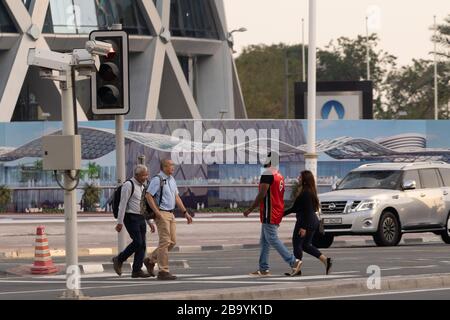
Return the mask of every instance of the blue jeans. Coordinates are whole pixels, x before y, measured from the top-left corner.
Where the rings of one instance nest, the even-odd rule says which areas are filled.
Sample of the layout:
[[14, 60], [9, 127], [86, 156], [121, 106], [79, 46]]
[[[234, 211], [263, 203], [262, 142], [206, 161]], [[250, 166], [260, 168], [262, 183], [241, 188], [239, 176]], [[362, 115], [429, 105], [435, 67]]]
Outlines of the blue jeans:
[[264, 271], [269, 270], [269, 262], [268, 264], [269, 256], [269, 251], [271, 246], [275, 248], [281, 256], [286, 263], [293, 267], [296, 261], [295, 257], [286, 247], [280, 240], [278, 236], [278, 229], [279, 225], [266, 224], [262, 224], [260, 243], [261, 251], [260, 250], [259, 269], [260, 271]]

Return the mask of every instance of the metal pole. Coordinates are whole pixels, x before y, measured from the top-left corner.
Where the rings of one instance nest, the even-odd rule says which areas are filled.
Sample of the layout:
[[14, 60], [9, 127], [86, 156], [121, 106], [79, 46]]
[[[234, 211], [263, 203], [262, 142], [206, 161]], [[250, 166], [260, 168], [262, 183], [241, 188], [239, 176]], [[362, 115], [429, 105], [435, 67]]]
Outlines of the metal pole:
[[316, 142], [316, 55], [317, 57], [316, 48], [317, 44], [316, 43], [316, 0], [309, 0], [309, 39], [308, 70], [308, 126], [307, 149], [307, 154], [305, 154], [305, 168], [313, 173], [317, 179], [317, 165]]
[[370, 63], [370, 51], [369, 34], [368, 18], [369, 19], [366, 15], [366, 37], [367, 55], [367, 80], [369, 81], [371, 80]]
[[[75, 299], [81, 297], [80, 284], [80, 272], [78, 262], [78, 248], [77, 225], [76, 190], [66, 191], [74, 188], [76, 183], [71, 177], [75, 177], [77, 171], [71, 171], [64, 174], [64, 203], [65, 225], [66, 268], [66, 290], [63, 295], [64, 298], [70, 298]], [[62, 119], [63, 127], [62, 134], [66, 136], [75, 135], [75, 124], [73, 103], [72, 90], [73, 83], [71, 77], [71, 69], [62, 73], [67, 79], [61, 82], [62, 112]]]
[[306, 63], [305, 46], [305, 33], [304, 20], [302, 17], [302, 78], [303, 82], [306, 82]]
[[288, 55], [288, 51], [286, 48], [285, 55], [285, 113], [286, 119], [289, 119], [289, 75], [289, 66]]
[[[124, 126], [124, 116], [122, 115], [115, 116], [116, 138], [116, 172], [118, 186], [126, 181], [125, 155], [125, 149]], [[118, 253], [122, 252], [126, 247], [126, 233], [123, 227], [121, 232], [118, 233]]]
[[437, 39], [436, 41], [437, 33], [437, 29], [436, 14], [434, 17], [434, 118], [435, 120], [439, 120], [439, 116], [438, 109], [439, 108], [438, 103], [439, 105], [438, 98], [438, 74], [437, 53]]
[[[126, 174], [125, 151], [125, 142], [124, 131], [125, 115], [115, 115], [116, 140], [116, 175], [118, 186], [126, 181]], [[126, 233], [123, 227], [121, 232], [118, 233], [118, 253], [122, 252], [126, 247]], [[114, 24], [111, 29], [114, 30], [122, 30], [122, 24]]]

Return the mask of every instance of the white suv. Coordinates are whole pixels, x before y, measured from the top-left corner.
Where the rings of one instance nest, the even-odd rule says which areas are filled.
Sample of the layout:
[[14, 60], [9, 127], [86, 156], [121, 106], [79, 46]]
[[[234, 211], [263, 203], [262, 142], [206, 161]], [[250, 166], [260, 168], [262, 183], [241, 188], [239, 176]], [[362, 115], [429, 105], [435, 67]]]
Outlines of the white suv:
[[443, 162], [428, 162], [426, 163], [392, 163], [366, 164], [350, 172], [338, 185], [334, 187], [334, 191], [320, 195], [321, 207], [321, 216], [325, 229], [325, 235], [319, 236], [314, 240], [317, 246], [324, 247], [330, 247], [336, 235], [372, 235], [376, 244], [380, 246], [396, 246], [404, 233], [431, 232], [440, 235], [445, 243], [450, 244], [450, 165]]

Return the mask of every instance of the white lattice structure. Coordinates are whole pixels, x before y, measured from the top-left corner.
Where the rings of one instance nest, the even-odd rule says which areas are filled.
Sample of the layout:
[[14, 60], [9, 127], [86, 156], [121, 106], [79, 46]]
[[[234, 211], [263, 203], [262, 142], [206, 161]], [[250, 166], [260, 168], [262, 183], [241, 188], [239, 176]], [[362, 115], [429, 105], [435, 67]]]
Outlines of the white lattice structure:
[[[135, 0], [129, 7], [134, 7], [148, 34], [130, 34], [130, 57], [131, 111], [127, 119], [183, 119], [246, 118], [245, 107], [230, 44], [224, 9], [223, 0], [204, 0], [195, 4], [196, 8], [186, 9], [187, 2], [176, 0]], [[0, 32], [0, 122], [8, 122], [14, 120], [43, 120], [18, 115], [16, 108], [20, 97], [26, 94], [26, 107], [39, 105], [41, 114], [46, 114], [48, 120], [61, 120], [60, 91], [57, 85], [49, 81], [41, 81], [37, 67], [27, 67], [27, 56], [30, 48], [40, 48], [58, 51], [66, 51], [76, 48], [82, 48], [88, 37], [87, 28], [78, 28], [74, 33], [54, 32], [43, 32], [49, 17], [49, 7], [56, 12], [52, 21], [61, 20], [56, 11], [61, 2], [89, 4], [93, 8], [104, 0], [58, 0], [0, 0]], [[184, 19], [182, 10], [191, 10], [198, 15], [207, 11], [210, 25], [214, 24], [215, 38], [188, 36], [170, 36], [171, 19]], [[78, 92], [78, 120], [91, 120], [89, 93], [89, 86], [81, 83]], [[13, 22], [14, 26], [9, 26], [8, 32], [2, 31], [2, 19]], [[186, 60], [186, 65], [181, 66], [180, 57]], [[177, 12], [179, 16], [171, 17], [171, 12]], [[86, 15], [86, 7], [79, 13]], [[127, 4], [131, 1], [120, 0]], [[27, 92], [32, 92], [32, 99]], [[91, 18], [92, 14], [83, 19]]]

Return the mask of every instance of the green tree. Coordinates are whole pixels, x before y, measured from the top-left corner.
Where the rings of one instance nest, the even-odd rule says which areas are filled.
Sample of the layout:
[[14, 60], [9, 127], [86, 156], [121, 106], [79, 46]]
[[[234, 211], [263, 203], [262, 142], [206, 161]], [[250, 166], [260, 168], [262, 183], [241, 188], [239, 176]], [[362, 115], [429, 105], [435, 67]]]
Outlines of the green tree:
[[82, 204], [84, 211], [90, 212], [95, 211], [95, 205], [100, 202], [101, 192], [100, 188], [94, 184], [86, 184], [83, 189], [84, 192], [82, 198]]
[[5, 212], [3, 211], [7, 210], [8, 205], [11, 203], [12, 197], [12, 193], [10, 189], [8, 187], [4, 186], [0, 186], [0, 212]]
[[[301, 81], [301, 72], [302, 68], [301, 59], [301, 46], [288, 46], [284, 44], [271, 45], [273, 46], [259, 45], [253, 45], [245, 48], [242, 54], [237, 58], [236, 62], [249, 117], [254, 118], [285, 118], [285, 56], [288, 51], [289, 70], [290, 104], [291, 118], [294, 114], [294, 94], [293, 85], [295, 81]], [[366, 69], [367, 41], [366, 37], [359, 36], [355, 39], [343, 37], [331, 42], [323, 49], [318, 49], [318, 66], [317, 75], [318, 81], [357, 81], [366, 79]], [[384, 51], [377, 49], [379, 38], [374, 34], [369, 37], [370, 44], [371, 70], [371, 78], [374, 82], [375, 96], [375, 108], [377, 112], [382, 109], [383, 93], [386, 77], [390, 69], [395, 67], [396, 58]]]
[[236, 61], [242, 88], [249, 118], [284, 118], [284, 97], [285, 91], [284, 80], [284, 51], [290, 48], [283, 44], [269, 46], [265, 45], [253, 45], [246, 47]]
[[[390, 72], [387, 81], [390, 85], [387, 89], [389, 98], [388, 107], [384, 112], [384, 117], [389, 118], [427, 119], [434, 119], [434, 62], [426, 60], [413, 60], [412, 64]], [[438, 87], [439, 107], [440, 105], [439, 116], [441, 119], [449, 117], [448, 103], [450, 102], [450, 92], [448, 89], [448, 84], [450, 80], [450, 69], [448, 63], [444, 62], [440, 62], [438, 66]]]
[[80, 178], [83, 179], [87, 178], [92, 181], [92, 180], [99, 179], [100, 177], [101, 170], [101, 166], [97, 164], [94, 162], [89, 162], [87, 168], [88, 169], [81, 170], [80, 174]]
[[437, 37], [434, 40], [438, 42], [441, 46], [443, 50], [437, 53], [446, 58], [450, 59], [450, 15], [448, 15], [445, 19], [445, 23], [438, 25], [437, 29], [438, 33]]
[[[359, 36], [355, 39], [351, 39], [346, 37], [342, 37], [332, 42], [322, 50], [318, 50], [318, 68], [317, 75], [318, 81], [361, 81], [367, 79], [367, 37]], [[383, 117], [383, 103], [384, 99], [383, 94], [387, 85], [386, 79], [389, 71], [396, 66], [396, 57], [382, 50], [377, 50], [379, 39], [376, 34], [369, 35], [370, 78], [373, 83], [374, 91], [374, 109], [375, 117]]]

